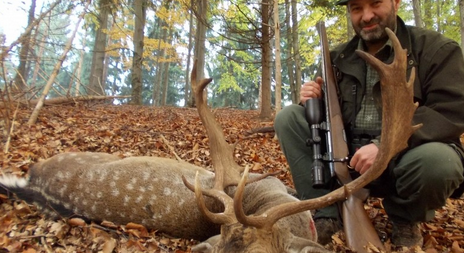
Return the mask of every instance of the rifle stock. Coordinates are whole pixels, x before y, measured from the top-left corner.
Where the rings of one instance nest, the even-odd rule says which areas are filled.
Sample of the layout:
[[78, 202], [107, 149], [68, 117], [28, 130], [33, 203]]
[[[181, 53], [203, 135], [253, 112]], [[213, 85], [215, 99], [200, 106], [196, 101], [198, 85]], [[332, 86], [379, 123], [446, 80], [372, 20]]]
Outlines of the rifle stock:
[[[318, 22], [317, 27], [320, 37], [322, 56], [322, 77], [324, 81], [324, 92], [326, 125], [325, 127], [327, 145], [324, 160], [328, 162], [331, 173], [334, 173], [341, 184], [345, 185], [352, 181], [347, 165], [349, 152], [344, 127], [338, 96], [338, 89], [332, 66], [326, 31], [324, 22]], [[385, 249], [377, 234], [375, 229], [364, 208], [364, 203], [370, 192], [366, 189], [362, 189], [352, 194], [342, 203], [342, 216], [347, 245], [352, 249], [359, 253], [368, 252], [367, 247], [371, 244], [380, 249]]]

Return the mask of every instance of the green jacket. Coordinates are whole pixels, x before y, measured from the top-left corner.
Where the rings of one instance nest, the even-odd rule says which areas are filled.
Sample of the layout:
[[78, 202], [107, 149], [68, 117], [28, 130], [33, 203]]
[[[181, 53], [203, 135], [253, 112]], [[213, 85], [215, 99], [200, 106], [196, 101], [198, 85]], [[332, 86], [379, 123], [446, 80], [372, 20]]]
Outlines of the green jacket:
[[[414, 86], [414, 100], [420, 104], [413, 118], [414, 124], [423, 122], [423, 127], [414, 133], [409, 141], [409, 149], [427, 142], [434, 142], [455, 143], [462, 151], [462, 146], [460, 142], [460, 136], [464, 131], [464, 60], [462, 51], [458, 44], [454, 41], [445, 37], [439, 33], [415, 27], [405, 25], [403, 21], [398, 17], [397, 31], [396, 33], [402, 46], [408, 50], [408, 69], [407, 74], [409, 78], [412, 67], [415, 67], [416, 75]], [[352, 40], [340, 46], [331, 53], [332, 61], [336, 68], [337, 77], [340, 90], [340, 96], [341, 108], [345, 124], [348, 129], [354, 117], [352, 112], [359, 111], [365, 88], [366, 62], [355, 53], [360, 38], [356, 35]], [[375, 101], [380, 102], [380, 85], [376, 83], [374, 87]], [[356, 88], [356, 96], [352, 93]], [[392, 57], [386, 62], [391, 62]]]

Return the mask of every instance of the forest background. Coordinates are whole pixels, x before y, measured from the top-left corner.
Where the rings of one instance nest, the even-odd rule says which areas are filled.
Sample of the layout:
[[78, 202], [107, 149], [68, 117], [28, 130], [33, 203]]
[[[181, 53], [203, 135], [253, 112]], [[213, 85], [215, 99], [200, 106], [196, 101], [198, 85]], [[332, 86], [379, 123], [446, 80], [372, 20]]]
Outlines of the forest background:
[[[0, 88], [5, 91], [5, 84], [9, 84], [15, 96], [30, 99], [82, 96], [129, 96], [114, 100], [114, 104], [193, 106], [194, 102], [190, 90], [189, 75], [195, 58], [198, 64], [198, 79], [206, 76], [214, 78], [213, 84], [209, 86], [209, 100], [212, 107], [231, 107], [245, 109], [259, 109], [261, 118], [271, 118], [274, 106], [277, 111], [284, 105], [298, 102], [299, 88], [303, 80], [312, 78], [319, 63], [319, 40], [315, 27], [316, 22], [323, 20], [327, 22], [329, 42], [334, 45], [344, 42], [353, 36], [345, 7], [335, 5], [335, 1], [307, 0], [217, 1], [169, 0], [159, 1], [134, 0], [130, 1], [118, 0], [78, 1], [74, 0], [34, 0], [21, 2], [11, 1], [2, 3], [4, 20], [0, 27], [0, 43], [2, 47]], [[443, 1], [425, 0], [403, 0], [399, 15], [409, 24], [435, 30], [462, 44], [463, 38], [464, 0]], [[16, 33], [12, 34], [4, 33], [13, 27]], [[4, 12], [17, 13], [13, 16]]]

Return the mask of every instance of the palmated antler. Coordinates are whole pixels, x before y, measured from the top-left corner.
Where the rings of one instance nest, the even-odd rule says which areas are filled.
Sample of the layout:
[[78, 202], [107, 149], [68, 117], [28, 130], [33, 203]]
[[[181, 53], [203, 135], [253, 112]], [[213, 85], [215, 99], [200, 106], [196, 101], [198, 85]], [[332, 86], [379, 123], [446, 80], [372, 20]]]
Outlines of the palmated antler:
[[[234, 146], [226, 142], [221, 126], [216, 121], [213, 115], [209, 109], [206, 102], [206, 93], [204, 89], [213, 79], [202, 79], [198, 84], [196, 78], [196, 60], [191, 73], [191, 81], [194, 92], [196, 105], [199, 115], [206, 130], [209, 139], [210, 151], [213, 166], [215, 173], [215, 181], [212, 189], [201, 189], [197, 173], [196, 180], [194, 187], [183, 178], [185, 185], [195, 192], [197, 203], [201, 212], [212, 221], [219, 224], [229, 224], [237, 222], [234, 214], [233, 205], [233, 199], [225, 193], [224, 189], [228, 186], [237, 185], [241, 178], [241, 174], [244, 169], [235, 162], [233, 154], [234, 150]], [[213, 213], [207, 209], [202, 195], [213, 197], [223, 203], [225, 210], [221, 213]]]
[[[386, 31], [392, 42], [395, 52], [395, 56], [394, 60], [391, 64], [387, 65], [367, 53], [357, 50], [358, 55], [374, 67], [378, 72], [380, 77], [382, 97], [382, 129], [380, 146], [378, 154], [371, 168], [366, 172], [356, 179], [340, 188], [321, 197], [297, 202], [292, 202], [279, 205], [270, 209], [265, 213], [259, 216], [245, 216], [241, 202], [241, 195], [243, 195], [244, 183], [240, 183], [235, 196], [235, 210], [236, 216], [239, 222], [245, 225], [261, 228], [270, 228], [281, 218], [301, 212], [306, 210], [317, 209], [330, 205], [338, 201], [346, 199], [349, 195], [365, 186], [372, 181], [379, 177], [386, 168], [390, 160], [397, 154], [408, 146], [407, 141], [415, 130], [422, 126], [420, 125], [412, 126], [412, 118], [418, 104], [413, 102], [413, 86], [415, 75], [414, 68], [411, 72], [411, 75], [408, 82], [406, 79], [406, 50], [402, 48], [400, 43], [396, 36], [388, 27]], [[246, 177], [241, 180], [246, 182]]]

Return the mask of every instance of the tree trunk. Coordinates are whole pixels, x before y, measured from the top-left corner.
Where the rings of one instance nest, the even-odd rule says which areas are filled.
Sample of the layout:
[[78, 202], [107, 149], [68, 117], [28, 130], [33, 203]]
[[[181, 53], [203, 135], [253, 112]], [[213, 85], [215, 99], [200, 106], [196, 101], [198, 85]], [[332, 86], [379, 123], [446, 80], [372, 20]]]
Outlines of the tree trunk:
[[36, 57], [33, 71], [31, 88], [34, 88], [36, 85], [37, 79], [39, 75], [40, 67], [40, 66], [42, 62], [42, 58], [44, 53], [45, 45], [46, 40], [47, 40], [50, 28], [50, 14], [45, 22], [45, 28], [43, 32], [42, 38], [41, 38], [39, 43], [38, 44], [39, 50]]
[[294, 69], [293, 63], [292, 36], [292, 28], [290, 20], [291, 18], [291, 14], [290, 9], [291, 5], [289, 0], [285, 0], [285, 22], [287, 27], [286, 31], [287, 44], [291, 46], [286, 46], [287, 50], [287, 57], [286, 61], [287, 69], [288, 81], [290, 86], [290, 90], [292, 103], [298, 103], [300, 102], [296, 102], [292, 92], [294, 89], [295, 84]]
[[[28, 121], [29, 126], [34, 125], [37, 120], [40, 111], [43, 106], [45, 98], [48, 94], [48, 93], [52, 86], [59, 72], [66, 57], [72, 46], [72, 43], [80, 26], [80, 24], [84, 16], [85, 12], [78, 17], [75, 28], [67, 42], [63, 51], [63, 52], [56, 63], [52, 72], [36, 105]], [[84, 9], [87, 9], [89, 3], [87, 3]]]
[[[190, 80], [189, 76], [190, 74], [191, 54], [192, 49], [193, 45], [193, 37], [192, 39], [194, 29], [193, 16], [193, 12], [194, 11], [190, 10], [189, 27], [188, 44], [187, 63], [185, 77], [186, 75], [185, 81], [184, 92], [185, 90], [184, 99], [184, 106], [187, 107], [189, 103], [193, 104], [193, 101], [190, 100], [193, 98], [190, 85]], [[191, 0], [191, 9], [195, 1]]]
[[98, 3], [99, 7], [98, 24], [99, 25], [95, 35], [95, 41], [93, 49], [91, 72], [89, 77], [88, 90], [89, 95], [103, 95], [105, 92], [106, 84], [102, 81], [106, 78], [103, 77], [104, 69], [104, 62], [106, 53], [107, 35], [106, 31], [108, 28], [108, 18], [111, 9], [109, 0], [99, 0]]
[[294, 54], [295, 66], [295, 85], [292, 90], [292, 99], [293, 103], [297, 104], [301, 101], [299, 101], [299, 96], [302, 83], [301, 65], [299, 49], [298, 25], [298, 20], [297, 16], [298, 12], [297, 8], [297, 4], [296, 0], [291, 0], [292, 12], [292, 25], [293, 23], [292, 32], [292, 37], [293, 35], [292, 44]]
[[[169, 83], [169, 73], [170, 63], [171, 62], [167, 61], [163, 63], [164, 70], [163, 71], [163, 80], [162, 84], [163, 90], [161, 102], [161, 105], [164, 106], [167, 104], [168, 91]], [[171, 26], [169, 29], [169, 33], [167, 36], [167, 44], [171, 45], [173, 41], [172, 36], [173, 38], [173, 29]], [[166, 48], [163, 50], [164, 52], [165, 57], [167, 49]], [[168, 56], [169, 54], [169, 53], [167, 54]]]
[[142, 104], [142, 76], [143, 58], [144, 36], [144, 30], [146, 14], [146, 8], [144, 4], [144, 0], [134, 0], [134, 21], [135, 21], [133, 41], [134, 45], [134, 49], [131, 74], [132, 76], [131, 84], [132, 82], [132, 95], [131, 104], [140, 105]]
[[421, 12], [421, 7], [420, 0], [412, 0], [413, 9], [415, 24], [415, 26], [419, 27], [423, 27], [423, 24]]
[[275, 113], [277, 114], [281, 109], [281, 84], [282, 86], [281, 79], [282, 81], [281, 71], [280, 38], [280, 30], [279, 13], [278, 0], [273, 0], [274, 4], [273, 8], [274, 16], [274, 28], [275, 34], [274, 32], [275, 40], [275, 87], [276, 85], [275, 92]]
[[266, 120], [272, 118], [271, 99], [271, 56], [272, 52], [271, 48], [270, 39], [271, 39], [270, 34], [270, 0], [262, 0], [262, 25], [261, 23], [262, 30], [262, 79], [261, 83], [262, 95], [262, 102], [261, 107], [260, 118]]
[[436, 1], [436, 18], [437, 16], [436, 23], [436, 27], [437, 27], [436, 31], [439, 33], [443, 33], [442, 29], [441, 10], [441, 1]]
[[[206, 31], [207, 14], [208, 0], [198, 0], [197, 3], [198, 12], [197, 23], [197, 28], [195, 42], [194, 58], [195, 58], [197, 66], [196, 73], [197, 82], [204, 78], [205, 58], [205, 53]], [[188, 106], [195, 107], [195, 100], [193, 95], [192, 97], [192, 103]]]
[[[15, 74], [14, 82], [17, 88], [17, 92], [25, 92], [27, 89], [27, 84], [28, 74], [26, 69], [30, 47], [31, 35], [32, 31], [29, 31], [21, 41], [22, 46], [21, 47], [19, 55], [19, 60], [20, 60], [16, 75]], [[34, 16], [36, 5], [36, 0], [32, 0], [28, 15], [28, 27], [32, 24], [34, 20]]]
[[459, 0], [459, 4], [460, 18], [460, 22], [461, 40], [461, 47], [464, 55], [464, 0]]
[[75, 96], [79, 96], [80, 92], [81, 78], [82, 72], [82, 68], [85, 55], [85, 51], [84, 49], [86, 45], [86, 39], [87, 33], [85, 32], [83, 37], [82, 46], [83, 49], [81, 50], [77, 70], [75, 86]]
[[428, 29], [433, 29], [434, 22], [433, 21], [431, 7], [432, 9], [432, 0], [424, 0], [424, 15], [423, 17], [424, 27]]
[[160, 30], [158, 33], [158, 45], [156, 63], [155, 65], [156, 67], [155, 81], [153, 87], [153, 106], [157, 106], [162, 105], [160, 101], [162, 96], [161, 91], [162, 93], [162, 85], [161, 85], [163, 77], [163, 64], [161, 63], [161, 59], [165, 58], [165, 50], [161, 48], [161, 42], [166, 40], [166, 33], [167, 35], [166, 27], [166, 23], [161, 19], [159, 19], [159, 26]]

